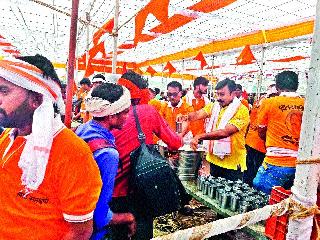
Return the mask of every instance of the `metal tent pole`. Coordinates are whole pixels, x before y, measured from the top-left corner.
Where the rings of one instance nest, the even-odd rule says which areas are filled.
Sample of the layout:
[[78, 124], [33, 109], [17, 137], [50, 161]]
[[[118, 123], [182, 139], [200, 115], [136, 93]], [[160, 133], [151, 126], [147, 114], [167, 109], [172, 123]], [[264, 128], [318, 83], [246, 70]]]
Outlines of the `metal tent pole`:
[[75, 57], [76, 42], [77, 32], [77, 22], [78, 16], [79, 0], [72, 0], [72, 7], [71, 20], [70, 33], [69, 44], [68, 65], [68, 71], [67, 92], [67, 97], [65, 121], [65, 124], [69, 129], [71, 126], [72, 102], [73, 92], [74, 75]]
[[[310, 208], [315, 206], [317, 198], [317, 189], [319, 185], [320, 171], [320, 90], [320, 58], [319, 60], [320, 50], [320, 0], [318, 0], [317, 5], [315, 27], [313, 39], [313, 44], [311, 56], [310, 70], [307, 85], [305, 107], [304, 109], [302, 127], [300, 137], [299, 152], [298, 156], [294, 186], [292, 187], [293, 199], [300, 203], [306, 208]], [[293, 220], [289, 220], [288, 231], [286, 239], [295, 240], [305, 240], [310, 238], [313, 222], [313, 214], [310, 216], [305, 218]]]

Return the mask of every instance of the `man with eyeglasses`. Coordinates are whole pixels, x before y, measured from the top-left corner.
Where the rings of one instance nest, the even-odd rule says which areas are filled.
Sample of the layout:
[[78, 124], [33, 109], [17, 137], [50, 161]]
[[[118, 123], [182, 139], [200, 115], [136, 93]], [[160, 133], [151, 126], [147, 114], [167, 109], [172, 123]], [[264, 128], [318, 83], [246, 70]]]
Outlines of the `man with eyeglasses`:
[[[177, 132], [180, 132], [176, 125], [178, 115], [185, 115], [189, 113], [194, 111], [192, 106], [191, 106], [184, 101], [182, 101], [182, 86], [179, 82], [175, 81], [171, 81], [167, 86], [167, 95], [169, 102], [165, 102], [162, 106], [160, 113], [167, 122], [171, 129]], [[181, 134], [182, 136], [186, 134], [188, 132], [188, 128], [183, 128]]]

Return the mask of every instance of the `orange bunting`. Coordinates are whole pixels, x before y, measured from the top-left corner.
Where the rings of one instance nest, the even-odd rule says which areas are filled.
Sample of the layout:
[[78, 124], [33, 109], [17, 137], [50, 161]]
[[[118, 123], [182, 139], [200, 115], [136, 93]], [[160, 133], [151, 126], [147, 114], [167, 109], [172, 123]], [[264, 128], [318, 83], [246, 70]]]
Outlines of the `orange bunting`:
[[92, 59], [89, 59], [88, 63], [86, 67], [86, 71], [85, 72], [84, 77], [88, 77], [92, 75], [93, 73], [94, 75], [94, 69], [92, 65]]
[[123, 64], [122, 70], [122, 74], [126, 73], [127, 71], [127, 64], [125, 61]]
[[89, 51], [89, 58], [93, 58], [100, 52], [102, 53], [102, 57], [105, 58], [106, 58], [106, 54], [104, 45], [104, 41], [103, 41], [98, 44], [93, 46]]
[[293, 56], [295, 57], [290, 57], [281, 59], [273, 60], [269, 60], [267, 61], [276, 62], [288, 62], [302, 60], [310, 57], [298, 56]]
[[12, 47], [11, 46], [13, 45], [11, 43], [7, 42], [0, 42], [0, 46]]
[[166, 65], [163, 70], [163, 71], [168, 70], [169, 70], [169, 77], [172, 73], [176, 72], [176, 68], [174, 67], [173, 66], [169, 61], [168, 61]]
[[97, 45], [101, 37], [106, 33], [112, 33], [112, 32], [114, 25], [114, 18], [111, 19], [104, 24], [98, 31], [94, 33], [93, 38], [93, 44], [96, 45]]
[[194, 11], [208, 13], [219, 9], [229, 5], [238, 0], [221, 0], [217, 1], [207, 0], [203, 0], [187, 8]]
[[150, 73], [151, 76], [154, 76], [157, 72], [150, 66], [149, 66], [146, 71], [146, 72]]
[[246, 45], [244, 49], [242, 50], [241, 54], [237, 57], [236, 62], [237, 65], [244, 65], [251, 64], [256, 60], [251, 50], [249, 45]]
[[138, 42], [144, 42], [149, 41], [155, 38], [156, 37], [145, 34], [142, 34], [143, 29], [145, 25], [146, 20], [149, 14], [151, 14], [155, 16], [160, 22], [163, 22], [168, 19], [168, 12], [169, 0], [160, 0], [162, 1], [155, 0], [151, 0], [144, 8], [140, 10], [135, 18], [135, 33], [134, 42], [135, 46]]
[[204, 56], [203, 55], [201, 51], [200, 51], [196, 57], [192, 59], [195, 60], [200, 61], [201, 65], [201, 69], [202, 69], [206, 66], [208, 65], [206, 61]]
[[143, 72], [139, 67], [135, 67], [137, 68], [134, 68], [134, 72], [141, 75], [143, 74]]
[[135, 46], [137, 45], [128, 43], [124, 43], [119, 46], [117, 47], [120, 49], [131, 49], [137, 47]]
[[174, 15], [162, 23], [151, 29], [150, 31], [157, 33], [161, 33], [163, 34], [171, 32], [176, 29], [190, 22], [195, 19], [192, 17], [184, 16], [180, 14], [174, 14]]
[[220, 68], [220, 66], [216, 65], [212, 66], [208, 66], [204, 68], [206, 69], [213, 69]]

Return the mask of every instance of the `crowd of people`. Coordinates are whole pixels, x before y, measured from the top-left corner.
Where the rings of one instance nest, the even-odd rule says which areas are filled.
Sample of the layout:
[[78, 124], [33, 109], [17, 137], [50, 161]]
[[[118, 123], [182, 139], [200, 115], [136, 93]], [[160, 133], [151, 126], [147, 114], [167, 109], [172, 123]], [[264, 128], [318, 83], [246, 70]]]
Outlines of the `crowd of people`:
[[2, 239], [24, 239], [27, 234], [30, 239], [114, 239], [120, 240], [131, 239], [145, 240], [153, 238], [153, 218], [140, 209], [146, 207], [130, 186], [131, 169], [130, 154], [140, 146], [132, 105], [136, 107], [137, 114], [148, 145], [155, 144], [161, 139], [173, 153], [183, 146], [188, 135], [190, 147], [195, 150], [201, 145], [205, 146], [207, 152], [205, 161], [210, 164], [210, 175], [231, 180], [240, 180], [269, 195], [273, 186], [291, 187], [293, 183], [304, 104], [304, 99], [296, 93], [298, 86], [298, 75], [290, 70], [276, 74], [275, 83], [261, 98], [252, 99], [242, 92], [242, 86], [229, 79], [220, 80], [215, 87], [215, 98], [210, 101], [207, 95], [209, 82], [205, 77], [197, 77], [193, 82], [193, 89], [185, 92], [178, 81], [172, 81], [167, 85], [166, 94], [158, 89], [149, 89], [147, 80], [133, 71], [128, 71], [113, 83], [100, 73], [91, 79], [85, 78], [80, 81], [81, 88], [75, 93], [74, 110], [74, 119], [83, 123], [73, 131], [65, 127], [61, 120], [64, 107], [63, 95], [61, 91], [61, 83], [50, 61], [41, 55], [21, 57], [13, 60], [0, 60], [0, 154], [1, 158], [0, 185], [3, 190], [0, 199], [2, 205], [0, 235]]

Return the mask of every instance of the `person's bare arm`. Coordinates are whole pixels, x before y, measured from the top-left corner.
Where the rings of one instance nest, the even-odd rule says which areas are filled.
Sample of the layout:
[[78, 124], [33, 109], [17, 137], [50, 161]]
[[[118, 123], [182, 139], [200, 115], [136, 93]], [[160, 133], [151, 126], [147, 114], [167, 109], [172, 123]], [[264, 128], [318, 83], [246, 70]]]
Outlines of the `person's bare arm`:
[[224, 129], [222, 129], [216, 130], [209, 133], [205, 133], [201, 134], [198, 135], [193, 138], [190, 144], [191, 148], [196, 149], [197, 149], [198, 144], [199, 140], [217, 140], [229, 137], [230, 136], [239, 131], [238, 128], [233, 125], [229, 124], [228, 123]]
[[188, 119], [189, 121], [193, 121], [207, 118], [208, 117], [210, 116], [202, 109], [199, 110], [195, 112], [192, 112], [188, 114]]
[[89, 220], [89, 221], [78, 223], [68, 223], [69, 227], [68, 226], [68, 231], [64, 237], [63, 240], [88, 240], [92, 234], [93, 228], [93, 220]]
[[179, 122], [186, 121], [193, 121], [207, 118], [208, 117], [210, 116], [202, 109], [198, 110], [199, 111], [189, 113], [186, 115], [179, 114], [177, 117], [177, 121]]
[[129, 213], [113, 213], [113, 216], [111, 221], [110, 221], [109, 225], [120, 225], [124, 224], [128, 226], [128, 231], [129, 229], [128, 236], [128, 237], [132, 237], [135, 234], [136, 230], [136, 222], [134, 217], [133, 214], [128, 212]]

